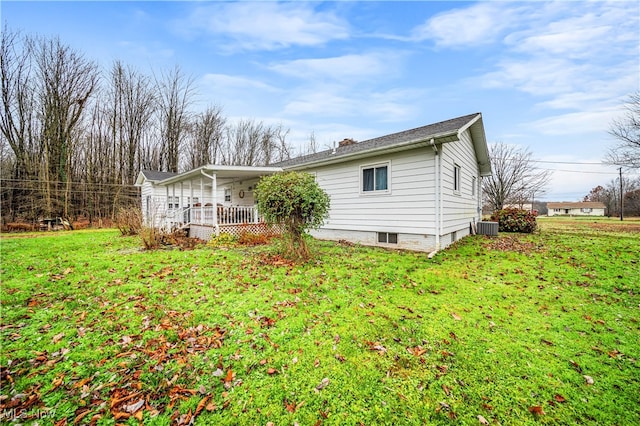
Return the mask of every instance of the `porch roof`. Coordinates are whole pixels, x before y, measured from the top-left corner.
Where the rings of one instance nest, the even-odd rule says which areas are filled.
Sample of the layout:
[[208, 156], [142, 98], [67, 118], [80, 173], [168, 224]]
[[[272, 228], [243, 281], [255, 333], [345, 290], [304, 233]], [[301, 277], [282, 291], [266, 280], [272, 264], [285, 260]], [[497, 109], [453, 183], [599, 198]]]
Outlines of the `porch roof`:
[[212, 175], [216, 175], [216, 178], [227, 179], [244, 179], [255, 178], [280, 172], [284, 169], [280, 167], [241, 166], [213, 165], [209, 164], [168, 178], [157, 183], [160, 185], [166, 185], [188, 180], [201, 176], [212, 178]]

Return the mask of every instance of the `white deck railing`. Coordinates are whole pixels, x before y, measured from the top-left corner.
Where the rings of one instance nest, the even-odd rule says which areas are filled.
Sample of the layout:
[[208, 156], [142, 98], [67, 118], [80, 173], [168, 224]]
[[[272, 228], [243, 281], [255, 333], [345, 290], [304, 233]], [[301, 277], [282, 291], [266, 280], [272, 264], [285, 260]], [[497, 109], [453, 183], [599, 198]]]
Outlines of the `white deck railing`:
[[262, 221], [256, 206], [196, 206], [187, 208], [169, 209], [166, 212], [165, 221], [165, 227], [170, 229], [185, 226], [190, 224], [203, 225], [215, 225], [214, 220], [214, 208], [216, 208], [217, 218], [217, 225], [231, 225], [253, 223], [258, 223]]

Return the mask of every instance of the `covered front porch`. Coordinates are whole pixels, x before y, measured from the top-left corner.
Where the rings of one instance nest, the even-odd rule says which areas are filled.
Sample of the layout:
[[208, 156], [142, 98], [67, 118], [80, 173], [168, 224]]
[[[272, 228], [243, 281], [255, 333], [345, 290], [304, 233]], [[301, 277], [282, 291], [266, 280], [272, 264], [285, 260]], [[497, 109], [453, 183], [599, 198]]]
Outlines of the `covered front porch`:
[[258, 212], [254, 196], [255, 187], [261, 177], [283, 170], [276, 167], [260, 167], [207, 165], [172, 177], [159, 183], [165, 190], [165, 209], [159, 220], [161, 227], [167, 230], [188, 229], [190, 234], [195, 233], [198, 238], [208, 239], [223, 232], [237, 233], [236, 227], [246, 230], [250, 230], [262, 228], [263, 219]]

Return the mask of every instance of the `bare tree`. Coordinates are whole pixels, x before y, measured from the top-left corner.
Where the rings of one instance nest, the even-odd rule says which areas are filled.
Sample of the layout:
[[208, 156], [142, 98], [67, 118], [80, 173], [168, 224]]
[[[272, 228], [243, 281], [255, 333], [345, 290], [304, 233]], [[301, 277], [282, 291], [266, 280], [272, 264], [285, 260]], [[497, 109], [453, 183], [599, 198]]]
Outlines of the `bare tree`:
[[191, 127], [191, 131], [187, 156], [187, 168], [196, 168], [203, 165], [216, 163], [219, 158], [222, 142], [225, 130], [226, 119], [224, 118], [222, 108], [215, 106], [210, 106], [203, 112], [195, 116]]
[[290, 129], [285, 129], [282, 124], [280, 124], [273, 129], [273, 141], [277, 145], [275, 145], [273, 154], [270, 158], [266, 158], [264, 164], [271, 164], [269, 163], [284, 161], [290, 159], [292, 156], [293, 148], [289, 142], [287, 141], [287, 137], [290, 133]]
[[304, 148], [301, 149], [301, 155], [308, 155], [318, 153], [319, 149], [315, 135], [315, 131], [312, 131], [309, 136], [309, 140], [307, 144]]
[[125, 184], [132, 184], [139, 169], [141, 140], [144, 136], [155, 109], [155, 95], [149, 78], [131, 68], [125, 66], [119, 61], [115, 61], [112, 67], [110, 84], [108, 110], [104, 112], [109, 116], [114, 149], [114, 154], [113, 158], [116, 181]]
[[507, 204], [519, 204], [528, 199], [544, 194], [552, 172], [537, 169], [533, 163], [532, 154], [527, 149], [501, 143], [497, 143], [490, 146], [490, 155], [493, 174], [483, 179], [483, 191], [485, 199], [493, 210], [500, 210]]
[[69, 158], [74, 147], [74, 132], [89, 100], [98, 85], [99, 77], [97, 65], [69, 47], [62, 44], [60, 40], [56, 39], [40, 39], [37, 46], [36, 58], [38, 78], [38, 92], [39, 112], [42, 118], [42, 127], [41, 142], [43, 147], [44, 159], [43, 179], [45, 190], [46, 212], [52, 215], [68, 215], [69, 201], [68, 186], [70, 166]]
[[[10, 180], [3, 185], [2, 206], [3, 215], [14, 221], [17, 215], [34, 220], [37, 213], [25, 208], [30, 204], [25, 199], [33, 195], [33, 182], [37, 177], [37, 166], [39, 162], [35, 145], [35, 135], [38, 131], [33, 63], [34, 42], [31, 38], [5, 28], [2, 32], [0, 50], [0, 63], [2, 106], [0, 121], [3, 149], [6, 142], [10, 148], [14, 157], [12, 162], [3, 162], [3, 178]], [[8, 172], [7, 167], [11, 167]]]
[[163, 74], [160, 80], [156, 79], [159, 105], [159, 120], [162, 144], [161, 149], [161, 169], [172, 172], [178, 172], [180, 149], [187, 134], [187, 128], [189, 120], [189, 108], [193, 100], [194, 91], [192, 78], [185, 76], [177, 65], [172, 71]]
[[612, 121], [609, 132], [616, 140], [615, 146], [609, 149], [607, 156], [607, 161], [617, 165], [632, 168], [640, 168], [640, 91], [630, 95], [625, 105], [626, 114], [623, 117]]

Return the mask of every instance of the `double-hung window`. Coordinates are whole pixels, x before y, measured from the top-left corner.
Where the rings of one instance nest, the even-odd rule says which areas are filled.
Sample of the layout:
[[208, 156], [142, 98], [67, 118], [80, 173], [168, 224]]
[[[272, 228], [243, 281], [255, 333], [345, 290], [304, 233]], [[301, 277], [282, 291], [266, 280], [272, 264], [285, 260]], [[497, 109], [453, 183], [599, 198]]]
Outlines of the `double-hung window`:
[[179, 208], [179, 197], [177, 196], [169, 196], [168, 199], [168, 208], [170, 209]]
[[389, 163], [379, 164], [380, 165], [364, 166], [361, 168], [362, 172], [362, 193], [389, 192]]

